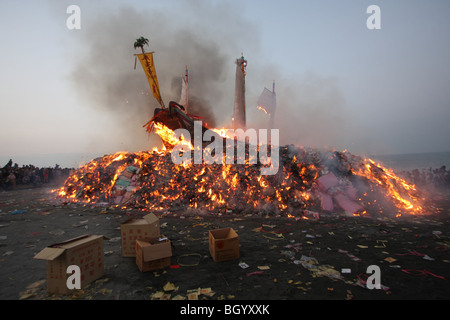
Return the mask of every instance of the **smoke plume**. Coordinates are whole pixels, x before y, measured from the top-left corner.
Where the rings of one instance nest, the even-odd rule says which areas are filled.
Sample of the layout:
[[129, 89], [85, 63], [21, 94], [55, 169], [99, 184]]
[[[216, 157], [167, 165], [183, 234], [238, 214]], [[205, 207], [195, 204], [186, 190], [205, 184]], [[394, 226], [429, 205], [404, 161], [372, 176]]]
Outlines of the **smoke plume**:
[[247, 127], [258, 129], [267, 127], [268, 117], [256, 108], [256, 102], [264, 86], [271, 88], [272, 80], [276, 80], [277, 108], [274, 125], [280, 129], [280, 144], [292, 144], [318, 147], [343, 145], [343, 131], [349, 126], [345, 122], [345, 100], [339, 89], [336, 80], [323, 78], [313, 72], [290, 76], [284, 74], [277, 65], [278, 61], [264, 61], [261, 57], [261, 35], [257, 26], [243, 18], [236, 8], [226, 4], [214, 4], [203, 1], [184, 1], [174, 10], [172, 5], [165, 11], [142, 9], [126, 6], [114, 9], [103, 8], [97, 15], [85, 20], [79, 38], [81, 51], [77, 56], [71, 79], [78, 93], [82, 95], [89, 106], [105, 115], [109, 122], [103, 137], [93, 137], [93, 144], [113, 139], [128, 151], [137, 151], [161, 145], [157, 135], [148, 136], [143, 126], [152, 116], [158, 103], [152, 96], [146, 77], [138, 60], [136, 64], [133, 54], [141, 52], [133, 48], [134, 41], [141, 36], [149, 39], [149, 46], [144, 48], [147, 52], [155, 50], [154, 59], [162, 97], [167, 106], [170, 100], [176, 101], [180, 100], [181, 80], [187, 64], [189, 71], [189, 113], [205, 117], [210, 126], [230, 127], [234, 104], [234, 84], [235, 60], [243, 53], [248, 62], [246, 85]]
[[[159, 11], [139, 10], [129, 7], [101, 10], [95, 18], [84, 23], [80, 40], [82, 50], [76, 61], [71, 79], [76, 89], [91, 107], [103, 112], [111, 120], [110, 130], [123, 141], [129, 151], [150, 147], [149, 137], [142, 127], [153, 116], [154, 108], [160, 106], [152, 96], [146, 77], [138, 60], [134, 70], [135, 58], [133, 54], [140, 53], [140, 49], [134, 50], [133, 44], [136, 39], [142, 36], [149, 40], [149, 46], [144, 48], [148, 52], [155, 51], [154, 59], [162, 97], [166, 106], [171, 100], [179, 102], [182, 78], [187, 64], [189, 71], [189, 113], [204, 117], [209, 125], [214, 126], [230, 118], [234, 102], [233, 63], [242, 50], [243, 42], [247, 48], [254, 47], [253, 36], [249, 37], [245, 30], [251, 32], [253, 27], [240, 18], [238, 12], [227, 6], [215, 6], [205, 2], [187, 1], [176, 11]], [[216, 23], [227, 19], [234, 22], [225, 26]], [[201, 23], [195, 22], [201, 14]], [[150, 139], [159, 140], [151, 135]]]

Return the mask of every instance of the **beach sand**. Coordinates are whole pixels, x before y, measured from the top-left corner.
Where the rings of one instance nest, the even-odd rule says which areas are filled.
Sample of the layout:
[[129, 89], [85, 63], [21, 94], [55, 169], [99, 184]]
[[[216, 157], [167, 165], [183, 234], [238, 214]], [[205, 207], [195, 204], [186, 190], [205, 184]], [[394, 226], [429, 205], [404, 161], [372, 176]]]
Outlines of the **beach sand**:
[[[143, 216], [142, 212], [101, 206], [64, 203], [56, 199], [49, 186], [0, 192], [0, 300], [92, 299], [97, 300], [136, 300], [167, 299], [188, 299], [190, 293], [199, 288], [205, 289], [205, 294], [193, 295], [200, 300], [224, 300], [228, 301], [253, 300], [410, 300], [446, 300], [450, 298], [450, 224], [450, 192], [437, 194], [433, 204], [435, 213], [431, 215], [375, 219], [363, 217], [322, 217], [318, 219], [298, 220], [281, 217], [264, 217], [252, 215], [158, 214], [162, 233], [173, 242], [171, 266], [161, 270], [143, 273], [138, 270], [135, 259], [121, 256], [120, 224], [131, 216]], [[46, 262], [32, 258], [46, 246], [85, 234], [104, 235], [105, 268], [103, 277], [86, 287], [66, 295], [48, 295], [46, 289]], [[239, 235], [240, 259], [214, 263], [209, 252], [208, 230], [231, 226]], [[381, 289], [369, 289], [364, 282], [371, 274], [366, 269], [372, 265], [378, 266], [380, 270]], [[409, 274], [404, 270], [427, 270], [421, 274]], [[164, 286], [170, 282], [175, 290], [164, 291]], [[244, 268], [242, 262], [249, 266]]]

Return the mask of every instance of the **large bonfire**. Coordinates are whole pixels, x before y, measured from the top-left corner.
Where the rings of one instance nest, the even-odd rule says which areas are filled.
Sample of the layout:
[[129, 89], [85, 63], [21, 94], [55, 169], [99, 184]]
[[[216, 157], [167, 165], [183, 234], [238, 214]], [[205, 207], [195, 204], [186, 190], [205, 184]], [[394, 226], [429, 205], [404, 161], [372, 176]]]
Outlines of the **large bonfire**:
[[[398, 177], [394, 172], [371, 160], [347, 152], [315, 150], [292, 146], [279, 147], [279, 164], [277, 173], [273, 175], [261, 175], [261, 164], [249, 160], [248, 145], [244, 160], [235, 164], [222, 163], [208, 164], [204, 162], [197, 164], [188, 163], [176, 164], [172, 161], [171, 152], [178, 143], [185, 144], [184, 152], [195, 152], [189, 139], [177, 138], [174, 127], [189, 127], [193, 121], [202, 118], [188, 114], [183, 106], [171, 103], [168, 108], [164, 105], [160, 93], [152, 54], [144, 51], [144, 46], [148, 44], [148, 39], [140, 37], [133, 46], [142, 50], [136, 57], [141, 63], [150, 85], [153, 95], [161, 105], [161, 109], [155, 109], [155, 117], [145, 125], [148, 131], [158, 134], [162, 138], [164, 149], [133, 153], [120, 152], [95, 159], [81, 167], [66, 180], [63, 187], [57, 190], [58, 196], [68, 201], [110, 205], [156, 212], [171, 212], [193, 210], [200, 212], [246, 214], [282, 215], [290, 217], [305, 218], [322, 214], [371, 215], [387, 215], [418, 214], [423, 212], [422, 198], [415, 186]], [[246, 61], [243, 57], [237, 60], [237, 73], [244, 84]], [[267, 90], [265, 100], [274, 104], [275, 93], [274, 88], [272, 93]], [[223, 130], [214, 130], [227, 144], [230, 139]], [[183, 84], [188, 85], [187, 67]]]
[[[354, 155], [347, 151], [319, 150], [288, 145], [279, 148], [279, 171], [273, 175], [260, 175], [260, 164], [216, 164], [173, 164], [170, 150], [164, 148], [143, 152], [120, 152], [95, 159], [78, 169], [65, 181], [64, 186], [57, 190], [59, 197], [75, 202], [108, 204], [114, 206], [157, 212], [174, 212], [192, 209], [200, 212], [246, 214], [283, 215], [288, 217], [305, 218], [322, 214], [335, 214], [376, 216], [412, 214], [413, 215], [423, 213], [422, 197], [416, 187], [396, 175], [393, 171], [370, 159]], [[156, 133], [160, 135], [166, 145], [174, 145], [174, 132], [161, 124]]]

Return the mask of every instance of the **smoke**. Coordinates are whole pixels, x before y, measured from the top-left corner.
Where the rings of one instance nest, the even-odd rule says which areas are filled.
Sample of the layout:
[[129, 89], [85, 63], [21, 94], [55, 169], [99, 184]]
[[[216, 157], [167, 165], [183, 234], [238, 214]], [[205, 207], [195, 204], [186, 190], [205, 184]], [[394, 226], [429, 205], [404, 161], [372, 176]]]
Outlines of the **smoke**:
[[[103, 8], [97, 16], [84, 23], [80, 38], [80, 53], [76, 59], [71, 79], [76, 90], [85, 100], [89, 107], [101, 112], [110, 122], [105, 137], [96, 137], [102, 140], [109, 135], [114, 140], [119, 139], [128, 151], [151, 148], [151, 143], [160, 140], [154, 135], [148, 136], [142, 127], [153, 115], [154, 109], [160, 105], [152, 96], [146, 77], [138, 60], [134, 70], [135, 58], [133, 54], [140, 53], [140, 49], [134, 50], [133, 44], [136, 39], [142, 36], [149, 40], [149, 46], [144, 48], [146, 52], [155, 51], [154, 58], [158, 80], [163, 100], [166, 105], [171, 101], [179, 101], [182, 77], [187, 64], [189, 71], [189, 113], [204, 117], [209, 125], [214, 126], [230, 118], [234, 101], [233, 63], [244, 47], [249, 48], [255, 47], [257, 41], [246, 33], [254, 31], [252, 26], [241, 19], [238, 12], [225, 5], [215, 6], [206, 2], [185, 1], [175, 10], [156, 11], [140, 10], [126, 6], [115, 9]], [[219, 26], [216, 22], [228, 20], [234, 23]], [[199, 15], [203, 18], [197, 22]]]
[[274, 127], [280, 129], [280, 144], [292, 144], [316, 147], [333, 146], [345, 146], [346, 136], [349, 125], [346, 120], [345, 101], [336, 79], [322, 77], [312, 72], [290, 76], [282, 73], [278, 65], [279, 61], [267, 61], [261, 58], [261, 35], [257, 26], [243, 18], [236, 8], [226, 4], [215, 4], [204, 1], [184, 1], [163, 10], [142, 10], [127, 6], [109, 9], [105, 7], [85, 20], [80, 34], [80, 49], [76, 56], [71, 80], [77, 92], [85, 99], [87, 107], [99, 112], [106, 120], [99, 121], [99, 134], [92, 139], [92, 149], [110, 144], [113, 151], [119, 145], [128, 151], [136, 151], [161, 145], [159, 137], [153, 134], [149, 137], [142, 126], [153, 116], [154, 109], [160, 105], [152, 96], [146, 77], [138, 60], [135, 66], [134, 54], [140, 51], [133, 48], [134, 41], [141, 36], [149, 39], [149, 46], [144, 48], [147, 52], [155, 50], [154, 59], [162, 97], [167, 106], [170, 100], [179, 101], [182, 77], [187, 64], [189, 71], [189, 113], [204, 117], [210, 126], [230, 127], [234, 103], [234, 83], [235, 61], [243, 52], [249, 62], [246, 83], [247, 127], [258, 128], [267, 127], [268, 117], [256, 108], [256, 102], [264, 86], [271, 88], [272, 80], [276, 80], [277, 108]]
[[[280, 145], [292, 144], [300, 146], [319, 148], [326, 148], [347, 149], [351, 143], [351, 132], [356, 129], [355, 123], [351, 121], [352, 116], [346, 108], [345, 97], [340, 87], [338, 78], [334, 77], [326, 78], [310, 70], [302, 74], [288, 75], [279, 72], [274, 65], [271, 71], [263, 70], [265, 74], [270, 74], [275, 80], [275, 89], [277, 100], [277, 108], [274, 117], [274, 128], [280, 130]], [[254, 111], [255, 126], [268, 128], [269, 116], [259, 110]], [[265, 86], [272, 91], [272, 79], [266, 78]], [[265, 78], [263, 73], [259, 73], [253, 77]], [[256, 94], [250, 102], [258, 100]], [[262, 93], [262, 85], [257, 93]]]
[[306, 146], [319, 147], [337, 147], [349, 140], [345, 138], [349, 124], [346, 122], [345, 99], [340, 90], [336, 79], [330, 78], [323, 78], [312, 72], [308, 72], [296, 81], [294, 79], [285, 84], [278, 95], [278, 105], [280, 105], [275, 122], [280, 128], [285, 126], [293, 129], [280, 131], [281, 139], [287, 143], [295, 143]]

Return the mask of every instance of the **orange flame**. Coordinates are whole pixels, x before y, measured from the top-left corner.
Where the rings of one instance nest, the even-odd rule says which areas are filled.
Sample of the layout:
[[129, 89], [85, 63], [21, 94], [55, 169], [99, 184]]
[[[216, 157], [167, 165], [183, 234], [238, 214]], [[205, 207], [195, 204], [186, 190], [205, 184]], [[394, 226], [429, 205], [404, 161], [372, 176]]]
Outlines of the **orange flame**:
[[[111, 199], [119, 178], [130, 165], [140, 168], [147, 168], [139, 174], [140, 185], [135, 190], [145, 188], [148, 192], [139, 194], [139, 205], [148, 210], [166, 210], [177, 205], [223, 211], [252, 207], [257, 210], [263, 206], [272, 210], [283, 213], [288, 217], [294, 217], [301, 214], [308, 205], [314, 205], [317, 200], [311, 191], [323, 168], [316, 162], [304, 162], [295, 155], [282, 167], [275, 177], [260, 175], [258, 168], [249, 164], [241, 165], [217, 164], [218, 165], [174, 165], [165, 146], [172, 148], [182, 142], [188, 150], [193, 150], [192, 144], [183, 137], [177, 138], [173, 130], [159, 123], [154, 123], [155, 133], [162, 138], [164, 145], [162, 149], [155, 148], [149, 152], [139, 152], [135, 153], [121, 152], [93, 160], [80, 168], [66, 180], [65, 185], [57, 191], [59, 196], [75, 202], [82, 201], [89, 203]], [[369, 159], [362, 159], [352, 164], [350, 170], [353, 175], [364, 177], [372, 184], [380, 187], [385, 197], [390, 199], [399, 209], [415, 215], [423, 211], [414, 186], [397, 176], [392, 171]], [[213, 130], [224, 137], [229, 137], [225, 128]], [[358, 215], [365, 215], [368, 211], [358, 212]], [[375, 204], [377, 200], [372, 200], [371, 204]], [[367, 193], [360, 197], [368, 197]], [[146, 164], [150, 160], [151, 165]]]
[[257, 106], [258, 109], [262, 110], [265, 114], [269, 114], [266, 109], [261, 106]]
[[385, 190], [386, 196], [392, 199], [398, 208], [404, 210], [411, 214], [417, 214], [422, 213], [423, 208], [418, 197], [415, 193], [417, 192], [415, 185], [411, 184], [394, 174], [392, 170], [386, 168], [370, 159], [363, 159], [363, 164], [356, 169], [352, 169], [353, 174], [364, 177], [373, 183], [382, 187], [381, 190]]
[[193, 150], [193, 147], [190, 141], [187, 141], [183, 135], [180, 136], [180, 138], [177, 138], [174, 131], [169, 128], [163, 124], [161, 123], [155, 123], [153, 124], [154, 132], [157, 134], [161, 137], [165, 145], [167, 145], [171, 147], [172, 148], [179, 144], [181, 144], [188, 150]]

